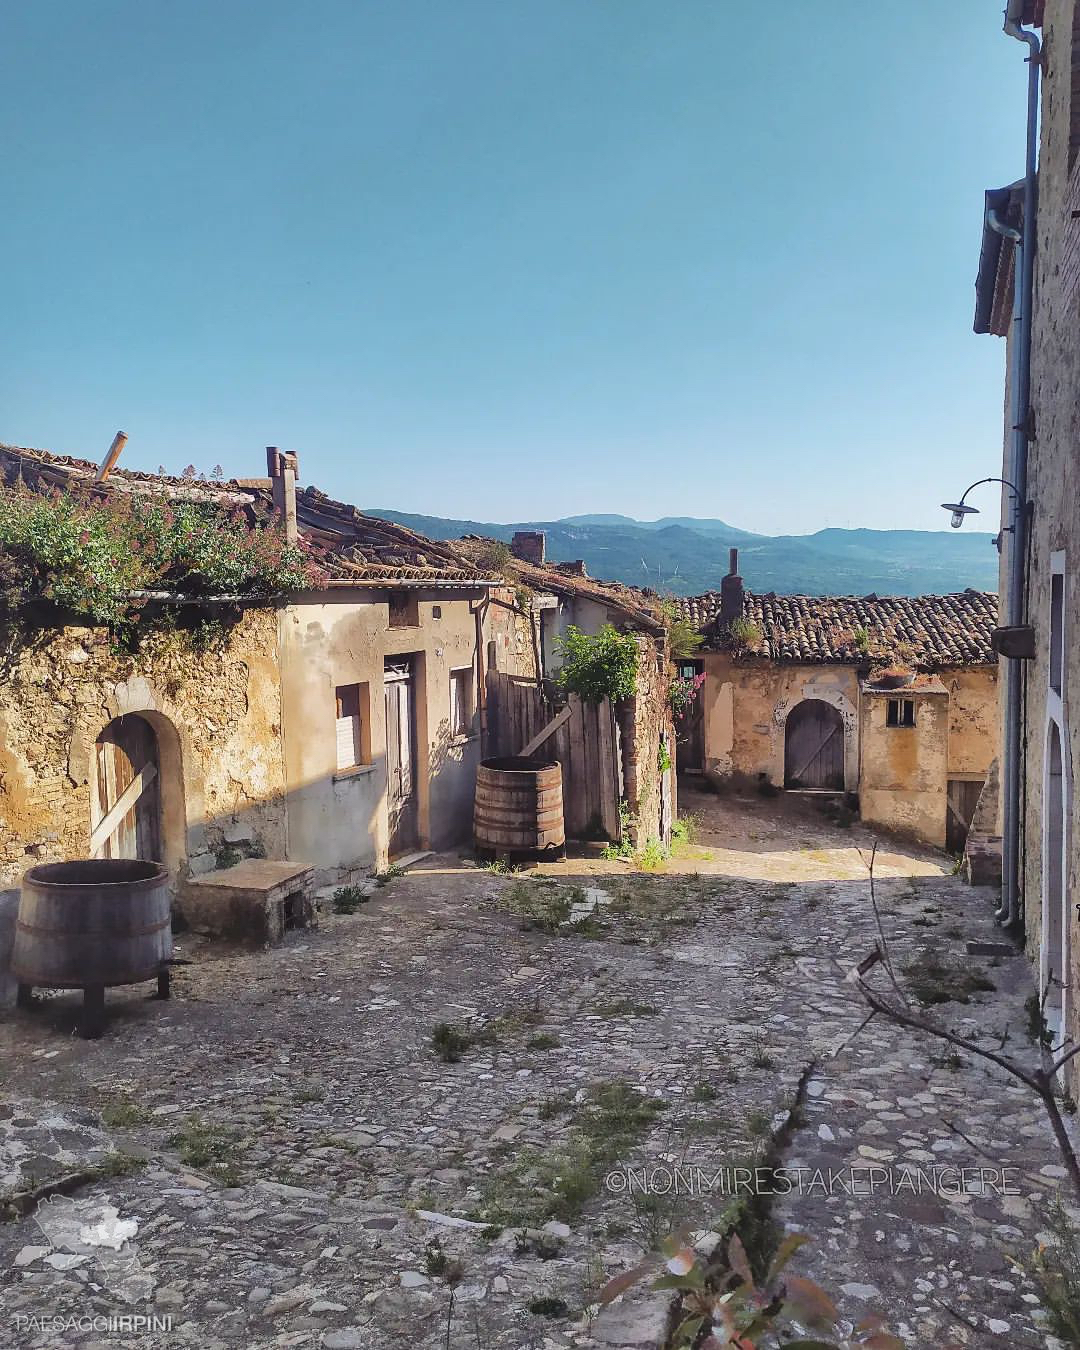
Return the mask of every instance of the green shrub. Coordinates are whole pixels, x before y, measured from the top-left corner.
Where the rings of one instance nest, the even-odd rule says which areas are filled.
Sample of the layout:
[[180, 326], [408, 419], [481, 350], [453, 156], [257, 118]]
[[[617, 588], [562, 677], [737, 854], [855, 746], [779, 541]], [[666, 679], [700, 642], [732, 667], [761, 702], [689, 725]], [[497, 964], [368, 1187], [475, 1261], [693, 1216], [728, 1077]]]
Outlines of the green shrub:
[[195, 598], [237, 594], [266, 596], [309, 587], [321, 580], [322, 572], [301, 548], [288, 544], [282, 528], [255, 526], [238, 509], [230, 514], [216, 504], [153, 496], [77, 490], [46, 496], [21, 488], [0, 487], [0, 586], [10, 607], [28, 601], [44, 602], [102, 624], [121, 626], [135, 622], [145, 603], [145, 592], [166, 592]]
[[658, 839], [651, 837], [636, 854], [635, 859], [638, 868], [643, 871], [654, 871], [668, 858], [668, 851]]
[[620, 634], [610, 623], [604, 625], [596, 635], [588, 635], [572, 624], [556, 642], [556, 650], [564, 662], [555, 679], [561, 688], [578, 695], [587, 703], [597, 704], [608, 698], [613, 703], [633, 697], [636, 691], [639, 654], [636, 641], [631, 634]]

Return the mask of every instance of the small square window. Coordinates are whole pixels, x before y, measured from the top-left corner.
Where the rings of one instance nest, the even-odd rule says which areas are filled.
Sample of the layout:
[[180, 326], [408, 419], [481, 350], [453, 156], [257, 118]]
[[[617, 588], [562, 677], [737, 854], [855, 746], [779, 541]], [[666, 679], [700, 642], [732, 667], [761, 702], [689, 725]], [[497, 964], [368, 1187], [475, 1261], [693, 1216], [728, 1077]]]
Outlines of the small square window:
[[450, 732], [452, 737], [466, 737], [472, 734], [474, 713], [473, 698], [473, 673], [470, 667], [451, 670], [450, 681]]
[[432, 606], [432, 616], [433, 620], [439, 620], [442, 616], [442, 609], [441, 605], [436, 604]]
[[339, 772], [369, 763], [369, 716], [366, 684], [351, 684], [335, 687], [336, 718], [336, 767]]
[[888, 699], [886, 725], [889, 727], [912, 728], [916, 725], [914, 700], [908, 699]]
[[404, 591], [391, 591], [389, 598], [389, 627], [413, 627], [419, 625], [419, 618], [417, 598], [414, 592]]

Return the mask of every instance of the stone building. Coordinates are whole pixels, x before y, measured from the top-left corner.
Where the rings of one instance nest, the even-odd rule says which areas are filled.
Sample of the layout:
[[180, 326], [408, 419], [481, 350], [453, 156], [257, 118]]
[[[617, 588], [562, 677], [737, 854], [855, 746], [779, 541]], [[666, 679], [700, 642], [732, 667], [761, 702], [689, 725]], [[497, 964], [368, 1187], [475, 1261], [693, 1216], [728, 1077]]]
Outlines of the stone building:
[[[528, 700], [537, 705], [534, 717], [544, 720], [540, 705], [551, 696], [553, 680], [561, 665], [559, 641], [571, 627], [592, 636], [607, 624], [636, 637], [639, 652], [635, 696], [616, 708], [595, 709], [597, 720], [610, 719], [610, 736], [590, 721], [579, 755], [576, 745], [553, 743], [563, 762], [568, 830], [576, 822], [586, 834], [605, 833], [614, 839], [625, 826], [636, 847], [653, 840], [668, 845], [677, 808], [674, 756], [675, 739], [669, 692], [673, 672], [669, 662], [666, 619], [654, 594], [622, 584], [588, 577], [583, 561], [547, 563], [545, 535], [539, 531], [517, 532], [509, 548], [498, 541], [467, 535], [456, 547], [475, 560], [497, 560], [520, 622], [519, 643], [532, 654], [529, 675], [537, 678]], [[584, 801], [576, 800], [577, 783], [588, 783]], [[493, 670], [499, 670], [498, 653], [493, 649], [488, 659]], [[511, 673], [521, 671], [521, 660], [518, 656]], [[510, 692], [505, 682], [499, 688], [504, 697]]]
[[[212, 877], [250, 859], [286, 863], [323, 881], [349, 880], [415, 854], [469, 843], [477, 765], [504, 740], [494, 686], [515, 679], [536, 700], [543, 689], [542, 616], [549, 607], [585, 624], [600, 614], [637, 633], [642, 655], [638, 697], [625, 712], [621, 787], [638, 806], [641, 830], [651, 837], [669, 830], [674, 794], [640, 765], [656, 763], [663, 736], [670, 735], [663, 626], [657, 613], [610, 588], [542, 566], [504, 578], [475, 543], [469, 548], [434, 542], [296, 484], [297, 457], [269, 450], [267, 477], [210, 482], [112, 469], [101, 483], [98, 465], [46, 452], [0, 447], [2, 482], [41, 495], [89, 492], [101, 500], [196, 502], [232, 513], [239, 530], [275, 526], [311, 563], [318, 580], [286, 593], [260, 596], [159, 594], [147, 598], [142, 639], [132, 651], [116, 644], [108, 628], [51, 610], [8, 632], [0, 689], [0, 888], [14, 886], [33, 863], [89, 856], [132, 856], [164, 860], [177, 879], [178, 902], [195, 912]], [[223, 620], [215, 640], [197, 645], [187, 630], [193, 615]]]
[[[1012, 0], [1007, 17], [1027, 46], [1016, 45], [1018, 79], [1041, 80], [1036, 179], [1028, 196], [1035, 218], [1024, 220], [1025, 180], [986, 193], [985, 225], [977, 278], [975, 330], [1008, 338], [1003, 479], [1016, 484], [1025, 503], [1017, 571], [1020, 613], [1003, 613], [1003, 666], [1011, 666], [1018, 688], [1015, 915], [1009, 913], [1009, 876], [1001, 918], [1021, 920], [1043, 994], [1045, 1016], [1057, 1039], [1080, 1036], [1080, 1004], [1075, 995], [1080, 968], [1077, 902], [1080, 898], [1080, 831], [1077, 827], [1074, 788], [1080, 745], [1080, 720], [1072, 707], [1080, 684], [1080, 114], [1080, 4], [1075, 0]], [[1015, 530], [1002, 532], [1002, 590], [1005, 595], [1014, 558]], [[1031, 295], [1025, 293], [1022, 249], [1030, 243]], [[1012, 492], [1002, 487], [1003, 519], [1010, 522]], [[1024, 370], [1024, 331], [1030, 326], [1030, 360]], [[1040, 49], [1034, 69], [1022, 64], [1033, 48]], [[1033, 125], [1028, 168], [1033, 170], [1036, 147]], [[1025, 112], [1018, 96], [1015, 117], [1020, 124]], [[1080, 1078], [1074, 1061], [1073, 1089]]]
[[[224, 638], [197, 650], [169, 625], [150, 632], [134, 653], [116, 647], [107, 628], [55, 622], [9, 640], [0, 695], [0, 884], [13, 884], [32, 861], [96, 855], [153, 856], [166, 862], [183, 883], [245, 856], [293, 861], [331, 878], [383, 868], [397, 855], [468, 841], [475, 767], [482, 752], [482, 655], [499, 624], [487, 608], [499, 582], [444, 545], [365, 516], [311, 488], [295, 490], [295, 457], [272, 454], [272, 476], [217, 484], [114, 470], [103, 491], [199, 500], [242, 513], [252, 525], [282, 520], [321, 569], [318, 588], [285, 596], [198, 602], [199, 613], [231, 615]], [[98, 466], [64, 457], [11, 448], [0, 450], [0, 469], [7, 480], [46, 493], [92, 482]], [[181, 597], [163, 597], [157, 608], [183, 607]], [[507, 640], [503, 660], [512, 665], [519, 648]]]
[[794, 791], [841, 794], [858, 803], [863, 820], [959, 852], [998, 747], [996, 664], [989, 640], [996, 619], [996, 597], [980, 592], [925, 597], [820, 597], [761, 595], [744, 591], [735, 555], [721, 592], [677, 601], [678, 609], [707, 639], [700, 655], [680, 667], [684, 679], [704, 674], [702, 689], [681, 731], [680, 768], [720, 779], [743, 778]]

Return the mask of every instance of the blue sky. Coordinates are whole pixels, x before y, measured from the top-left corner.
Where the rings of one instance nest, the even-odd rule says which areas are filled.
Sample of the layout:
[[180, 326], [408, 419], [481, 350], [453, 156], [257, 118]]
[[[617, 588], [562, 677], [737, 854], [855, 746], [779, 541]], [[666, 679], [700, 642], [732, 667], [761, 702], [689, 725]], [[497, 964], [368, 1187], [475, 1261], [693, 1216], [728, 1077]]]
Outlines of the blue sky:
[[1004, 343], [970, 333], [983, 190], [1021, 175], [1025, 69], [1020, 45], [1001, 35], [1001, 0], [742, 4], [721, 0], [249, 0], [93, 0], [47, 0], [8, 8], [0, 57], [5, 100], [0, 439], [99, 459], [119, 426], [129, 433], [127, 464], [264, 473], [266, 443], [299, 450], [302, 480], [358, 504], [485, 519], [546, 518], [589, 511], [716, 516], [767, 534], [842, 525], [939, 529], [948, 524], [937, 505], [1000, 464]]

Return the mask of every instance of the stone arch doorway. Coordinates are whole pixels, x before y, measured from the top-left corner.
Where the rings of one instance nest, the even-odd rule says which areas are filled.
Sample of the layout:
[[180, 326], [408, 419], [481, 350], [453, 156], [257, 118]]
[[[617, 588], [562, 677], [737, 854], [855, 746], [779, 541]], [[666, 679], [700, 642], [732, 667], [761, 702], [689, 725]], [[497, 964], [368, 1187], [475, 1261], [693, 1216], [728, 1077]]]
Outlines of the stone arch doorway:
[[843, 716], [840, 711], [831, 704], [819, 699], [806, 699], [795, 706], [787, 717], [785, 731], [785, 788], [800, 790], [843, 791], [845, 786], [844, 756], [845, 752]]
[[163, 841], [161, 757], [156, 730], [145, 717], [132, 713], [115, 718], [106, 725], [96, 738], [94, 750], [94, 780], [92, 784], [91, 856], [101, 858], [130, 858], [161, 862], [164, 854]]
[[1069, 1004], [1070, 927], [1065, 878], [1065, 842], [1068, 817], [1061, 730], [1055, 720], [1049, 720], [1047, 737], [1043, 823], [1043, 846], [1042, 987], [1046, 1020], [1054, 1035], [1056, 1045], [1065, 1034]]

